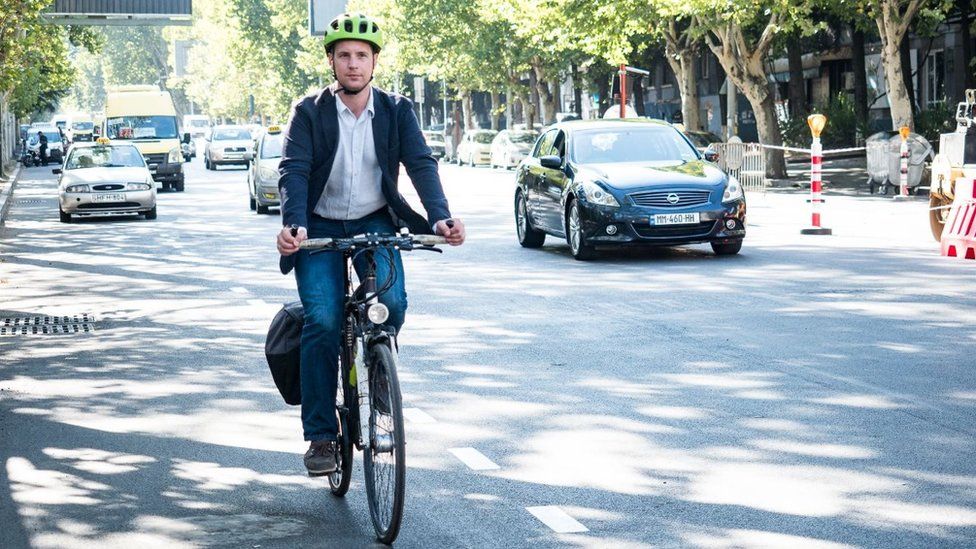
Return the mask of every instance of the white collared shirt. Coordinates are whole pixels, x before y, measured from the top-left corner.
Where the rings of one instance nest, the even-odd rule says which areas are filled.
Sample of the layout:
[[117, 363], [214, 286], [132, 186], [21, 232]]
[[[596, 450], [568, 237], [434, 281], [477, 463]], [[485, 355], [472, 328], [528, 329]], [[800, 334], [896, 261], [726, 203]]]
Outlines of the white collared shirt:
[[314, 210], [317, 215], [327, 219], [344, 220], [359, 219], [387, 205], [381, 189], [381, 170], [377, 159], [372, 127], [372, 121], [375, 113], [371, 88], [368, 88], [369, 97], [366, 108], [358, 119], [337, 95], [336, 100], [339, 129], [339, 140], [335, 158], [325, 188]]

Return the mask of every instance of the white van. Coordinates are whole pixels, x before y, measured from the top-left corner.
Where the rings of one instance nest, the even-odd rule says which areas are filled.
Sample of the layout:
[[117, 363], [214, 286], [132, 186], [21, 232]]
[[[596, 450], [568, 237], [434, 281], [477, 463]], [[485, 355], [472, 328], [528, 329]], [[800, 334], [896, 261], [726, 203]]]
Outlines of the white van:
[[183, 131], [189, 133], [193, 137], [204, 137], [210, 129], [211, 125], [209, 117], [205, 115], [183, 115]]

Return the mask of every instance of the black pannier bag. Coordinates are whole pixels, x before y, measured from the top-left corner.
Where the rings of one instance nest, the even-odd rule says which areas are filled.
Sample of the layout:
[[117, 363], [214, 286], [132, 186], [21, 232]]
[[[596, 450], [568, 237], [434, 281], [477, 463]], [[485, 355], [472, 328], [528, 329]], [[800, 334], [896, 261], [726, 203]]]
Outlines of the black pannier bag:
[[301, 338], [304, 321], [304, 312], [301, 302], [286, 303], [272, 321], [268, 331], [265, 347], [266, 358], [275, 384], [286, 403], [290, 405], [301, 405], [300, 355], [301, 351]]

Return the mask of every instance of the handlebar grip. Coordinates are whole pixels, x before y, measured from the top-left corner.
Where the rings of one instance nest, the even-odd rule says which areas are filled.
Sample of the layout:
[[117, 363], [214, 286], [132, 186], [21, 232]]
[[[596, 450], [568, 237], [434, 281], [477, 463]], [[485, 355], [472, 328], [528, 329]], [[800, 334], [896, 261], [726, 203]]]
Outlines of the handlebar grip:
[[448, 228], [454, 228], [454, 226], [455, 224], [453, 219], [447, 219], [445, 222]]
[[334, 243], [334, 239], [330, 238], [320, 238], [318, 239], [307, 239], [299, 243], [299, 248], [302, 249], [317, 248], [321, 248], [326, 247]]
[[439, 236], [431, 235], [414, 235], [411, 237], [414, 243], [426, 246], [438, 245], [447, 243], [447, 239], [443, 237]]

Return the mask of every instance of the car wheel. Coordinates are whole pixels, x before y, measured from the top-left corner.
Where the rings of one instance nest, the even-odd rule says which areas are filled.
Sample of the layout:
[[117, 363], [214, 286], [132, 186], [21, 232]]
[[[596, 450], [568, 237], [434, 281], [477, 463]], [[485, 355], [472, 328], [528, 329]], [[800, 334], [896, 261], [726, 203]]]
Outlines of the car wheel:
[[527, 248], [537, 248], [542, 246], [545, 240], [546, 234], [533, 228], [528, 217], [526, 200], [523, 193], [519, 192], [516, 197], [515, 211], [516, 227], [518, 240], [521, 246]]
[[257, 214], [264, 215], [269, 213], [269, 206], [265, 206], [257, 203], [256, 208]]
[[173, 187], [176, 192], [183, 192], [185, 188], [185, 181], [182, 179], [175, 183], [174, 183]]
[[573, 200], [570, 206], [566, 221], [567, 231], [567, 240], [570, 246], [573, 257], [578, 260], [583, 261], [591, 259], [595, 256], [595, 251], [593, 247], [587, 244], [583, 233], [583, 229], [579, 207], [577, 201]]
[[153, 220], [157, 219], [157, 208], [155, 205], [152, 209], [144, 213], [144, 216], [146, 220]]
[[720, 256], [725, 255], [735, 255], [741, 250], [742, 244], [742, 240], [729, 243], [724, 243], [712, 242], [711, 246], [715, 254]]
[[249, 206], [252, 211], [256, 210], [256, 200], [253, 196], [249, 196]]
[[211, 169], [209, 159], [206, 155], [204, 158], [205, 170], [209, 170]]
[[59, 207], [59, 216], [60, 222], [65, 223], [71, 223], [72, 219], [71, 220], [71, 215], [66, 213]]

